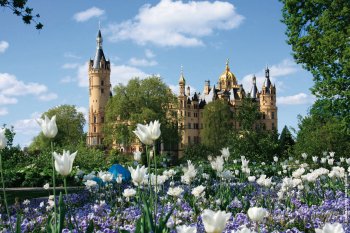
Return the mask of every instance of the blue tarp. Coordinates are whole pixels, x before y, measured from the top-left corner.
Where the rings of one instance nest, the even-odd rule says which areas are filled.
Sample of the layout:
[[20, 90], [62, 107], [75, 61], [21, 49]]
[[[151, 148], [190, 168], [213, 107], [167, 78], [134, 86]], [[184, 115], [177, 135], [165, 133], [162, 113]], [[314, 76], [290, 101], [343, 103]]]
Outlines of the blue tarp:
[[131, 174], [128, 169], [124, 168], [122, 165], [118, 164], [113, 164], [115, 165], [112, 165], [108, 171], [113, 174], [113, 178], [115, 179], [117, 178], [120, 173], [122, 176], [123, 181], [127, 181], [131, 180]]

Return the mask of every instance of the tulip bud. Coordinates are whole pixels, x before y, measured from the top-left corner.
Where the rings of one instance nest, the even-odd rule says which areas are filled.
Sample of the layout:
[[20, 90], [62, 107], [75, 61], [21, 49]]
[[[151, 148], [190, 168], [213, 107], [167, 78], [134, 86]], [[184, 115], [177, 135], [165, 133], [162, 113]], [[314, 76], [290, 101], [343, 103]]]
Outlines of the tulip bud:
[[41, 126], [43, 134], [47, 137], [50, 138], [54, 138], [57, 134], [58, 131], [56, 123], [56, 116], [53, 116], [51, 119], [51, 121], [45, 114], [44, 119], [37, 119], [37, 123]]

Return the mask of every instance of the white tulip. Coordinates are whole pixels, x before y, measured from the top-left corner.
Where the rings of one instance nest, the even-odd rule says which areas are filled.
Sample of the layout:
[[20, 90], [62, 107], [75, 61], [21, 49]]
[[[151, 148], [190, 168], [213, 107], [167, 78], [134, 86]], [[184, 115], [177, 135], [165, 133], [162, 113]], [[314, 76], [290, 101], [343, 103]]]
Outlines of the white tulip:
[[92, 180], [88, 180], [83, 184], [85, 184], [87, 188], [89, 188], [94, 187], [98, 185], [96, 181]]
[[228, 221], [231, 216], [231, 213], [227, 213], [224, 211], [219, 211], [215, 212], [211, 210], [207, 209], [205, 209], [201, 215], [205, 230], [208, 233], [222, 233], [226, 226], [227, 221]]
[[6, 129], [4, 128], [0, 130], [0, 150], [6, 147], [7, 143], [7, 139], [5, 135]]
[[98, 175], [102, 180], [104, 182], [111, 182], [113, 179], [113, 174], [109, 172], [99, 172]]
[[122, 183], [122, 175], [118, 175], [118, 177], [116, 179], [117, 183], [120, 184]]
[[224, 167], [224, 161], [223, 156], [220, 156], [216, 157], [212, 162], [211, 160], [211, 165], [212, 169], [216, 171], [218, 173], [222, 172]]
[[48, 190], [50, 186], [49, 183], [47, 183], [42, 187], [46, 190]]
[[221, 154], [225, 159], [226, 161], [228, 159], [230, 155], [229, 148], [227, 147], [228, 148], [223, 148], [220, 150]]
[[204, 195], [205, 194], [204, 189], [205, 191], [205, 187], [201, 185], [199, 186], [198, 186], [192, 189], [192, 190], [191, 194], [195, 196], [195, 197], [199, 197]]
[[267, 209], [266, 211], [264, 208], [255, 207], [251, 207], [253, 208], [249, 208], [247, 213], [248, 213], [249, 218], [253, 221], [258, 222], [262, 220], [264, 220], [262, 219], [268, 215]]
[[306, 153], [302, 153], [302, 155], [301, 155], [303, 159], [307, 159], [308, 155]]
[[43, 134], [47, 137], [50, 138], [54, 138], [57, 134], [58, 131], [56, 123], [56, 116], [53, 116], [50, 120], [45, 114], [44, 119], [38, 119], [36, 120], [39, 125], [41, 126]]
[[183, 192], [184, 190], [180, 187], [173, 187], [175, 188], [170, 187], [168, 190], [167, 194], [171, 196], [176, 197], [180, 196]]
[[317, 156], [313, 156], [312, 159], [314, 163], [317, 163], [318, 159], [318, 157]]
[[137, 127], [135, 131], [133, 131], [142, 143], [146, 144], [147, 145], [152, 145], [155, 140], [159, 138], [161, 133], [160, 129], [160, 125], [159, 121], [153, 121], [155, 122], [151, 122], [147, 125], [137, 124]]
[[141, 152], [139, 151], [135, 151], [137, 152], [133, 152], [134, 158], [134, 160], [139, 162], [140, 160], [141, 162]]
[[256, 179], [256, 177], [254, 176], [249, 176], [248, 179], [249, 182], [254, 182]]
[[152, 122], [149, 123], [149, 126], [151, 138], [153, 141], [157, 140], [160, 136], [161, 135], [160, 126], [161, 125], [157, 119], [156, 121]]
[[176, 228], [176, 232], [179, 233], [197, 233], [197, 231], [196, 226], [191, 226], [193, 227], [189, 226], [183, 225], [181, 226], [177, 226]]
[[137, 165], [136, 169], [134, 169], [131, 167], [128, 168], [131, 174], [132, 180], [135, 186], [138, 186], [143, 183], [145, 177], [147, 172], [147, 168], [145, 166], [139, 167], [139, 165]]
[[57, 172], [63, 176], [66, 176], [70, 174], [71, 173], [74, 160], [77, 154], [77, 151], [71, 154], [70, 153], [69, 151], [63, 151], [63, 153], [62, 155], [55, 152], [53, 152], [53, 154], [55, 161], [55, 168]]
[[336, 223], [330, 224], [331, 223], [326, 223], [324, 227], [322, 228], [324, 229], [315, 229], [315, 233], [343, 233], [345, 232], [341, 224], [340, 223]]
[[136, 190], [131, 188], [132, 189], [124, 189], [123, 194], [123, 196], [127, 198], [128, 199], [131, 197], [136, 195]]
[[273, 157], [274, 162], [278, 162], [278, 157], [276, 156]]

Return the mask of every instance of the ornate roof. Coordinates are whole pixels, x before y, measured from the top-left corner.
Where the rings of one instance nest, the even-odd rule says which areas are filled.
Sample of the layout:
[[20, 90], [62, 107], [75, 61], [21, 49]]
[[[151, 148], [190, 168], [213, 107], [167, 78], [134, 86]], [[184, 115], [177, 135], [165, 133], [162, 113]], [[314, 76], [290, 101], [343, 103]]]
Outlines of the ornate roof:
[[230, 86], [233, 85], [237, 85], [237, 80], [234, 74], [230, 71], [229, 64], [229, 60], [227, 59], [225, 71], [221, 74], [219, 80], [220, 82], [225, 81], [230, 81]]

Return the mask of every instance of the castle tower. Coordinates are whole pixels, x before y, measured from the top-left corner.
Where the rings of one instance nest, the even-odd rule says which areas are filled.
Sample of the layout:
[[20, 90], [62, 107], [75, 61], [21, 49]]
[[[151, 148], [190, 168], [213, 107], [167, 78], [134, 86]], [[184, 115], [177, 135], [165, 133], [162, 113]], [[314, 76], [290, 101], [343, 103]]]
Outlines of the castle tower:
[[230, 90], [234, 87], [237, 87], [237, 80], [234, 74], [230, 71], [229, 64], [229, 59], [227, 59], [226, 63], [226, 67], [224, 72], [221, 75], [218, 82], [219, 90], [221, 91]]
[[260, 96], [260, 110], [262, 114], [262, 121], [263, 127], [267, 130], [277, 130], [277, 116], [276, 95], [276, 90], [275, 85], [272, 85], [271, 82], [269, 73], [269, 69], [270, 68], [266, 67], [265, 74], [265, 79]]
[[96, 53], [94, 59], [89, 61], [88, 74], [89, 72], [89, 122], [87, 140], [87, 144], [91, 146], [97, 146], [102, 144], [104, 138], [103, 133], [103, 126], [105, 119], [105, 109], [108, 101], [111, 95], [110, 88], [111, 88], [110, 77], [110, 61], [106, 59], [102, 47], [103, 38], [99, 29], [96, 40], [97, 44]]

